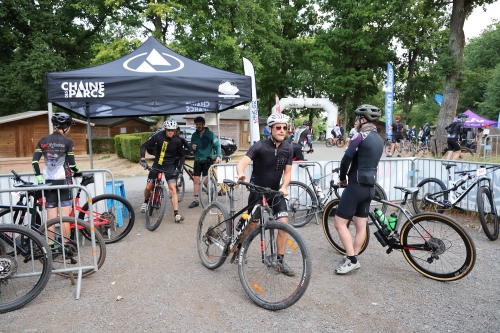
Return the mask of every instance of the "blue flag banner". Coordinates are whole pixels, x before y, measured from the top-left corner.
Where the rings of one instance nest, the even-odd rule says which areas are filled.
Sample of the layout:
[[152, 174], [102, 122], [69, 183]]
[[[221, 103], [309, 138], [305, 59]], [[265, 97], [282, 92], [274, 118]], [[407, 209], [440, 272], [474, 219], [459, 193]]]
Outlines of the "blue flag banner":
[[389, 129], [389, 128], [392, 124], [393, 108], [393, 104], [394, 82], [394, 73], [392, 65], [388, 62], [387, 71], [386, 93], [385, 102], [385, 109], [386, 129], [386, 133], [388, 133]]

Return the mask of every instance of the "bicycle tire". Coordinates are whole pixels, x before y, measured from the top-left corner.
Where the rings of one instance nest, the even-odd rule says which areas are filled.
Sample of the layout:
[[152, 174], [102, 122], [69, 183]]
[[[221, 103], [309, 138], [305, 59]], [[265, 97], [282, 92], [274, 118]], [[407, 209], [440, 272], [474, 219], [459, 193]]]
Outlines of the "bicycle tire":
[[[464, 228], [447, 216], [441, 214], [431, 213], [421, 213], [412, 217], [412, 221], [409, 220], [402, 226], [400, 240], [402, 246], [404, 247], [402, 251], [404, 256], [407, 261], [416, 271], [429, 278], [440, 281], [452, 281], [460, 279], [467, 275], [471, 271], [475, 264], [476, 256], [476, 251], [473, 241]], [[426, 237], [425, 243], [421, 240]], [[458, 263], [453, 263], [456, 259]]]
[[493, 200], [491, 190], [487, 187], [483, 186], [478, 188], [477, 195], [476, 194], [479, 219], [483, 230], [486, 235], [489, 239], [493, 241], [497, 239], [499, 235], [499, 225], [497, 212]]
[[474, 151], [471, 149], [467, 147], [461, 147], [461, 152], [462, 154], [466, 154], [469, 153], [473, 158], [474, 154]]
[[[13, 215], [11, 219], [9, 219], [9, 223], [10, 223], [18, 225], [23, 225], [24, 223], [24, 219], [26, 215], [19, 215], [20, 213], [27, 212], [27, 208], [12, 208], [12, 211]], [[40, 214], [36, 209], [32, 208], [30, 208], [31, 216], [35, 216], [35, 223], [33, 223], [33, 220], [29, 221], [34, 226], [37, 228], [41, 225], [42, 222]], [[11, 212], [10, 208], [8, 208], [0, 210], [0, 218], [7, 215]], [[0, 219], [0, 224], [2, 223]], [[33, 217], [30, 218], [33, 219]]]
[[[261, 227], [254, 228], [245, 239], [238, 255], [238, 274], [244, 290], [251, 299], [260, 307], [271, 310], [279, 310], [287, 308], [294, 304], [303, 296], [310, 282], [312, 270], [311, 259], [306, 243], [294, 228], [283, 222], [269, 220], [264, 226], [265, 238], [265, 246], [267, 259], [271, 261], [266, 264], [262, 263], [261, 240]], [[296, 274], [292, 276], [286, 276], [279, 271], [276, 253], [277, 245], [275, 241], [280, 230], [287, 234], [287, 241], [285, 250], [284, 261]]]
[[[120, 196], [112, 194], [104, 194], [92, 198], [92, 204], [93, 214], [106, 221], [108, 223], [99, 225], [99, 222], [94, 218], [95, 229], [99, 231], [103, 237], [106, 244], [116, 243], [128, 235], [132, 229], [135, 222], [135, 212], [129, 201]], [[89, 224], [88, 213], [79, 212], [78, 218]], [[83, 211], [88, 211], [89, 204], [87, 202], [82, 208]]]
[[338, 139], [336, 142], [336, 147], [341, 148], [345, 146], [346, 142], [344, 138], [340, 138], [342, 139]]
[[[199, 194], [200, 202], [203, 208], [207, 207], [209, 203], [216, 201], [217, 195], [220, 189], [220, 187], [213, 176], [209, 175], [210, 176], [204, 176], [200, 184], [200, 192]], [[207, 184], [205, 186], [205, 182], [206, 180]], [[210, 181], [211, 185], [208, 185]], [[209, 193], [209, 189], [210, 191], [210, 196]]]
[[148, 204], [146, 211], [146, 228], [151, 231], [156, 230], [160, 225], [164, 216], [166, 209], [166, 193], [169, 193], [164, 185], [156, 185], [153, 192]]
[[[48, 245], [42, 237], [34, 231], [23, 226], [8, 224], [0, 224], [0, 269], [0, 309], [0, 313], [4, 313], [15, 310], [22, 307], [30, 302], [38, 296], [47, 284], [51, 276], [52, 258], [48, 255], [50, 252]], [[19, 241], [27, 246], [28, 256], [24, 257], [20, 254], [17, 246], [13, 247], [4, 241], [11, 233], [15, 233], [19, 235], [15, 242]], [[27, 276], [23, 276], [25, 273], [40, 272], [40, 275]], [[26, 259], [36, 257], [41, 256], [40, 260], [29, 260], [25, 262]]]
[[[323, 230], [328, 241], [333, 248], [338, 252], [343, 255], [347, 254], [346, 253], [345, 249], [334, 226], [334, 218], [336, 214], [336, 210], [338, 205], [340, 201], [339, 199], [334, 199], [328, 203], [323, 212], [322, 219]], [[368, 223], [366, 223], [366, 232], [367, 236], [365, 241], [362, 246], [358, 255], [362, 254], [366, 249], [369, 243], [370, 235], [370, 231]], [[349, 221], [348, 222], [347, 226], [353, 238], [356, 230], [353, 220]]]
[[[377, 183], [374, 186], [375, 190], [375, 194], [374, 199], [387, 200], [387, 195], [384, 189]], [[383, 203], [372, 200], [371, 205], [373, 211], [376, 208], [380, 208], [385, 215], [388, 205], [385, 203]]]
[[185, 192], [185, 184], [184, 177], [181, 175], [179, 175], [179, 177], [176, 182], [176, 187], [178, 202], [180, 202], [183, 200]]
[[311, 221], [315, 214], [318, 208], [318, 199], [312, 189], [302, 182], [292, 180], [287, 188], [288, 194], [287, 200], [288, 222], [292, 226], [297, 228], [305, 225]]
[[[65, 240], [64, 244], [69, 244], [69, 250], [67, 249], [63, 257], [61, 234], [63, 235], [60, 225], [60, 218], [58, 217], [51, 219], [46, 222], [47, 230], [43, 225], [38, 230], [46, 237], [45, 233], [50, 227], [54, 226], [55, 230], [54, 232], [57, 237], [56, 242], [50, 247], [52, 255], [52, 265], [53, 269], [57, 269], [68, 268], [68, 266], [78, 263], [79, 257], [82, 261], [81, 266], [93, 266], [93, 259], [91, 239], [91, 230], [89, 224], [79, 219], [72, 217], [65, 216], [61, 217], [63, 225], [67, 223], [71, 231], [70, 237], [64, 236]], [[106, 249], [105, 242], [102, 236], [99, 232], [95, 232], [96, 247], [97, 253], [97, 264], [99, 269], [103, 264], [106, 257]], [[82, 277], [90, 276], [96, 272], [93, 268], [82, 270]], [[63, 277], [69, 277], [69, 273], [60, 273], [56, 273]], [[50, 243], [50, 231], [49, 231], [47, 236]], [[79, 246], [75, 245], [77, 240], [80, 242]], [[76, 268], [73, 274], [77, 274], [78, 270]], [[78, 235], [77, 229], [80, 233]]]
[[392, 147], [392, 143], [393, 142], [389, 141], [384, 145], [384, 150], [386, 154], [387, 155], [391, 154]]
[[326, 147], [330, 148], [331, 147], [333, 146], [333, 139], [331, 138], [327, 138], [329, 139], [326, 139], [325, 143]]
[[[447, 189], [444, 183], [440, 180], [436, 178], [426, 178], [417, 185], [420, 189], [419, 191], [412, 194], [412, 205], [414, 209], [415, 213], [431, 212], [438, 213], [442, 214], [445, 210], [442, 205], [436, 204], [430, 204], [425, 201], [425, 196], [429, 194], [433, 194], [444, 191]], [[432, 195], [435, 201], [448, 201], [448, 193], [444, 192], [437, 196]]]
[[[228, 231], [230, 226], [229, 215], [223, 205], [215, 201], [208, 205], [203, 211], [200, 217], [198, 224], [196, 240], [198, 253], [203, 265], [207, 268], [212, 270], [221, 266], [227, 258], [227, 254], [224, 252], [227, 240], [228, 240]], [[224, 220], [228, 222], [217, 227], [215, 227]], [[210, 235], [207, 234], [210, 229]]]

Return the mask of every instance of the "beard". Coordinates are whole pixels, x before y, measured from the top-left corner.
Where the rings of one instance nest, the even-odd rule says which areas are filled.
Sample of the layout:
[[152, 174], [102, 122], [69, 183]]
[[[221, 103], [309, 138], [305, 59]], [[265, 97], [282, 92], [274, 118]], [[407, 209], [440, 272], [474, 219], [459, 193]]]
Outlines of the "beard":
[[273, 135], [271, 134], [272, 139], [276, 142], [283, 142], [284, 140], [284, 136], [283, 139], [277, 138]]

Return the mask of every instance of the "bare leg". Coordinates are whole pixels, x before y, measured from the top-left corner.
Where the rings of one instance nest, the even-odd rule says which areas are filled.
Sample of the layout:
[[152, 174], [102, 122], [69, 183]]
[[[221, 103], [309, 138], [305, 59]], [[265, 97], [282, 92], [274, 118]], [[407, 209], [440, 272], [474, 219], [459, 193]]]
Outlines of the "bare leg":
[[195, 196], [199, 195], [200, 185], [200, 176], [194, 176], [194, 194]]
[[152, 189], [153, 191], [154, 184], [148, 182], [146, 185], [144, 192], [144, 197], [145, 201], [149, 200], [149, 199], [151, 195]]
[[177, 190], [176, 183], [170, 183], [169, 182], [168, 187], [171, 197], [172, 205], [174, 210], [178, 210], [178, 205]]

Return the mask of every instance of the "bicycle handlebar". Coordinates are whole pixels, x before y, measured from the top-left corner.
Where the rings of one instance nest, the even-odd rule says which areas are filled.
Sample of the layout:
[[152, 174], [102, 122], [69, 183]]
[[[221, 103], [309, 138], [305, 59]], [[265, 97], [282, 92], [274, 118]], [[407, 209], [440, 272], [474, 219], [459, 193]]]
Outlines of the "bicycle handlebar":
[[253, 184], [243, 181], [239, 180], [236, 182], [231, 180], [225, 179], [223, 181], [224, 184], [232, 185], [231, 184], [237, 185], [235, 184], [242, 185], [243, 185], [250, 189], [250, 191], [262, 193], [279, 194], [277, 195], [283, 196], [283, 192], [279, 191], [273, 190], [267, 187], [264, 187]]

